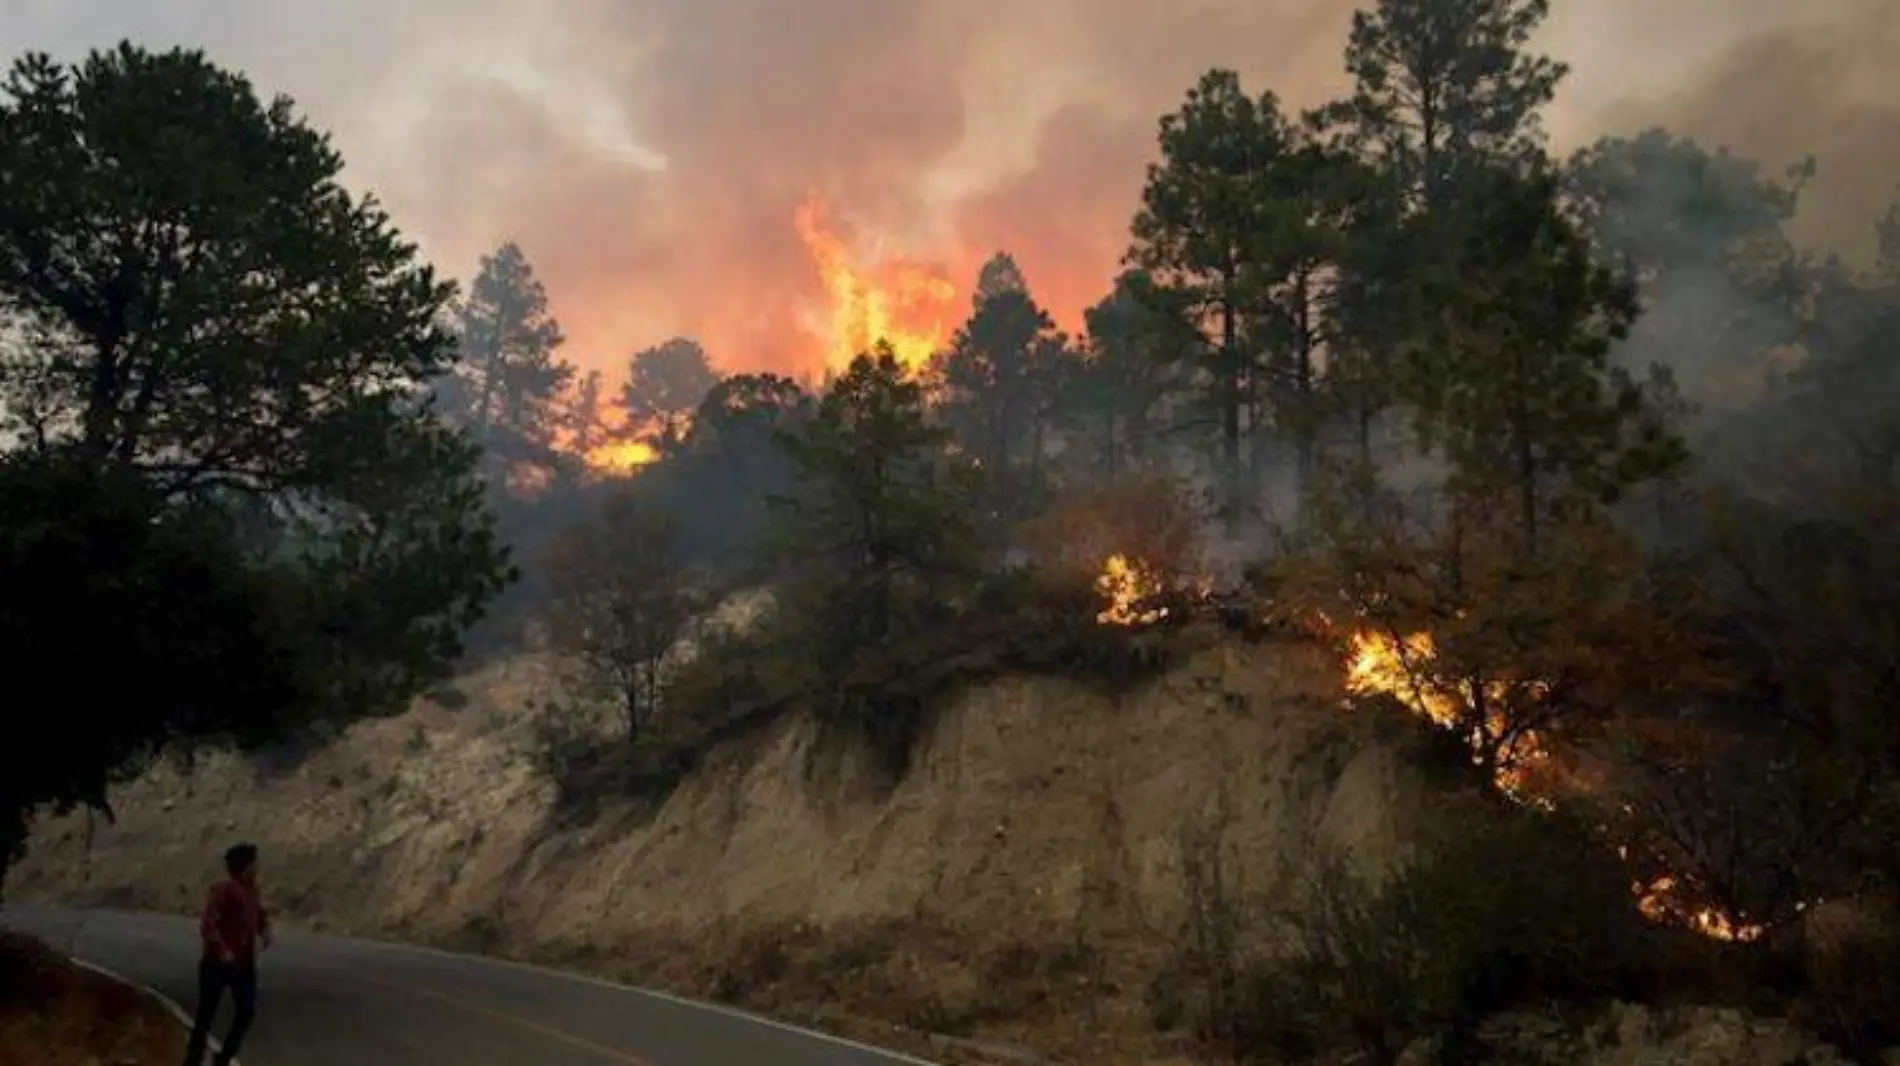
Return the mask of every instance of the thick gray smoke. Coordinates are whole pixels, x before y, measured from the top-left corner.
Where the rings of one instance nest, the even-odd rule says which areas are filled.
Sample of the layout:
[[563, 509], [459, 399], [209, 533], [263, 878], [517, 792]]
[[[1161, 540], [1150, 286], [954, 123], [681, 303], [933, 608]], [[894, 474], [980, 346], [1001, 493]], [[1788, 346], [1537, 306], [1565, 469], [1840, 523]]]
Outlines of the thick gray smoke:
[[[910, 248], [966, 286], [991, 250], [1014, 250], [1036, 291], [1068, 325], [1104, 289], [1115, 266], [1158, 117], [1207, 66], [1228, 64], [1301, 106], [1337, 92], [1349, 0], [620, 0], [405, 0], [0, 0], [0, 43], [68, 55], [119, 39], [201, 45], [269, 90], [288, 92], [337, 137], [358, 182], [377, 191], [445, 269], [465, 275], [479, 254], [507, 237], [520, 240], [547, 280], [579, 361], [612, 368], [630, 351], [679, 332], [700, 336], [723, 366], [808, 369], [813, 348], [798, 326], [821, 303], [818, 279], [790, 221], [807, 190], [825, 195], [845, 233]], [[1900, 174], [1900, 79], [1882, 71], [1895, 43], [1891, 0], [1839, 0], [1801, 5], [1769, 0], [1569, 0], [1543, 43], [1577, 68], [1550, 126], [1559, 143], [1573, 146], [1605, 130], [1660, 122], [1777, 162], [1813, 151], [1824, 160], [1804, 233], [1850, 250]]]

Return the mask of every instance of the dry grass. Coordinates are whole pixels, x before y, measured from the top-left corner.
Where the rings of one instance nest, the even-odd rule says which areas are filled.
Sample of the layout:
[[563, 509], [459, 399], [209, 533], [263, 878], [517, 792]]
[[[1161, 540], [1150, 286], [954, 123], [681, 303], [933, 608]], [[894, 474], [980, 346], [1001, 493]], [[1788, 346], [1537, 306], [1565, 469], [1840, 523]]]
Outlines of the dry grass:
[[1111, 957], [1087, 944], [1059, 936], [1038, 944], [987, 940], [923, 919], [905, 919], [823, 929], [801, 924], [752, 926], [742, 931], [647, 937], [632, 943], [546, 954], [541, 960], [736, 1007], [953, 1066], [1034, 1061], [1095, 1066], [1146, 1066], [1167, 1060], [1180, 1042], [1151, 1028], [1139, 994], [1157, 958], [1136, 949]]
[[184, 1032], [175, 1019], [160, 1005], [145, 994], [75, 966], [37, 941], [0, 933], [0, 1066], [167, 1066], [183, 1059]]

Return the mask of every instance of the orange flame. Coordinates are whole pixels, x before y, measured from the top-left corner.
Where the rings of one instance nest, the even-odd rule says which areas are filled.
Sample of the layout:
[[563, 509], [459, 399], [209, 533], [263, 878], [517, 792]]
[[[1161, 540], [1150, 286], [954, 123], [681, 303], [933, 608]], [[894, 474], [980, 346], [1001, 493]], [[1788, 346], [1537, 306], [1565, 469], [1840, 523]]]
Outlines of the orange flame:
[[1097, 616], [1098, 624], [1131, 627], [1152, 625], [1165, 619], [1169, 614], [1165, 607], [1144, 608], [1142, 604], [1163, 592], [1162, 583], [1140, 562], [1116, 553], [1105, 560], [1102, 572], [1095, 580], [1095, 587], [1107, 605]]
[[945, 276], [922, 265], [902, 259], [887, 259], [862, 267], [842, 239], [826, 227], [822, 201], [810, 195], [799, 206], [793, 218], [800, 237], [813, 258], [830, 300], [830, 319], [825, 339], [827, 367], [842, 371], [858, 355], [872, 350], [880, 341], [890, 344], [900, 362], [914, 373], [947, 344], [956, 288]]
[[[1473, 725], [1475, 700], [1470, 694], [1437, 683], [1419, 668], [1436, 656], [1436, 646], [1430, 633], [1413, 633], [1401, 640], [1380, 631], [1361, 631], [1350, 634], [1346, 684], [1347, 692], [1356, 695], [1384, 694], [1393, 697], [1413, 712], [1446, 729], [1470, 729], [1474, 753], [1482, 749], [1487, 734], [1505, 736], [1505, 713], [1494, 709], [1483, 729]], [[1547, 804], [1547, 797], [1530, 797], [1530, 776], [1536, 765], [1548, 760], [1548, 754], [1533, 731], [1512, 736], [1500, 754], [1504, 763], [1496, 769], [1495, 785], [1511, 796], [1538, 805]], [[1511, 694], [1509, 683], [1492, 682], [1482, 687], [1488, 706], [1502, 707]], [[1533, 698], [1542, 697], [1542, 686], [1532, 684], [1528, 687]]]
[[1767, 931], [1762, 925], [1738, 921], [1714, 908], [1684, 904], [1678, 880], [1671, 876], [1662, 876], [1645, 885], [1639, 882], [1631, 887], [1639, 896], [1638, 908], [1644, 916], [1659, 923], [1679, 926], [1717, 940], [1746, 943], [1756, 941]]
[[[1437, 653], [1430, 633], [1414, 633], [1401, 640], [1375, 631], [1360, 631], [1349, 634], [1346, 687], [1353, 695], [1385, 694], [1397, 700], [1409, 710], [1448, 730], [1469, 727], [1472, 704], [1464, 694], [1435, 685], [1420, 668]], [[1693, 894], [1678, 878], [1666, 875], [1632, 884], [1639, 912], [1652, 921], [1684, 928], [1714, 939], [1739, 942], [1755, 941], [1766, 931], [1763, 926], [1738, 920], [1716, 908], [1689, 902]], [[1554, 799], [1533, 773], [1550, 755], [1535, 733], [1523, 733], [1513, 741], [1508, 764], [1497, 769], [1494, 784], [1516, 801], [1550, 809]], [[1627, 846], [1616, 848], [1619, 858], [1630, 859]], [[1496, 704], [1504, 693], [1494, 693], [1491, 703]]]
[[594, 470], [617, 474], [630, 474], [657, 460], [659, 454], [651, 445], [644, 441], [635, 440], [611, 443], [592, 449], [585, 458], [586, 465]]

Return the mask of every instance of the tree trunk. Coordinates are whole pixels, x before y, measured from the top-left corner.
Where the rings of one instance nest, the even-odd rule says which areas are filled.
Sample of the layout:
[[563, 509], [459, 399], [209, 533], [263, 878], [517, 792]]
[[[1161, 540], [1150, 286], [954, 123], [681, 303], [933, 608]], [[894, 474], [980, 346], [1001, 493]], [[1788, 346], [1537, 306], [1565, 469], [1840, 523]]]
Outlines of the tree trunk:
[[1297, 493], [1297, 515], [1303, 520], [1311, 499], [1315, 474], [1317, 425], [1314, 416], [1314, 374], [1312, 362], [1312, 325], [1310, 299], [1310, 276], [1303, 270], [1296, 275], [1296, 359], [1295, 368], [1298, 403], [1295, 425]]
[[1538, 491], [1535, 452], [1531, 431], [1527, 397], [1529, 385], [1522, 346], [1513, 345], [1514, 380], [1511, 384], [1512, 431], [1512, 446], [1516, 477], [1523, 551], [1526, 559], [1536, 556], [1538, 545]]
[[1221, 308], [1222, 324], [1222, 449], [1223, 472], [1226, 484], [1226, 527], [1230, 535], [1238, 536], [1243, 527], [1244, 475], [1242, 464], [1241, 409], [1243, 405], [1242, 358], [1238, 348], [1238, 316], [1233, 294], [1235, 272], [1231, 269], [1224, 274], [1225, 297]]
[[642, 697], [642, 686], [636, 669], [634, 676], [627, 678], [622, 691], [623, 711], [626, 717], [627, 731], [627, 741], [630, 746], [638, 743], [642, 735], [640, 710]]

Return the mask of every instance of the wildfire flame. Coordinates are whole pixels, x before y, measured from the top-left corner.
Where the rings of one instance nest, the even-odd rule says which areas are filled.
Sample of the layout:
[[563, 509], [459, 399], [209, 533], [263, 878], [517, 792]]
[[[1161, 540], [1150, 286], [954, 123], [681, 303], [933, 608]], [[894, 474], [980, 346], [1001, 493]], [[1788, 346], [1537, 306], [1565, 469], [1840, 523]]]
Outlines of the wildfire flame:
[[595, 448], [585, 456], [586, 463], [591, 469], [620, 474], [629, 474], [657, 460], [658, 452], [645, 441], [624, 441], [611, 443]]
[[[1437, 683], [1420, 669], [1436, 656], [1436, 646], [1430, 633], [1413, 633], [1401, 639], [1392, 634], [1367, 630], [1349, 635], [1346, 691], [1357, 696], [1383, 694], [1394, 698], [1413, 712], [1446, 729], [1469, 729], [1475, 759], [1482, 750], [1487, 736], [1508, 736], [1493, 782], [1508, 794], [1535, 805], [1548, 804], [1548, 798], [1535, 794], [1529, 777], [1539, 763], [1547, 762], [1549, 754], [1534, 732], [1507, 734], [1507, 713], [1502, 709], [1513, 694], [1511, 684], [1497, 680], [1483, 686], [1486, 706], [1492, 708], [1483, 727], [1474, 726], [1475, 708], [1471, 695]], [[1541, 687], [1533, 684], [1527, 687], [1533, 699], [1541, 694]]]
[[[1440, 651], [1430, 632], [1399, 634], [1372, 629], [1343, 627], [1322, 613], [1313, 617], [1319, 633], [1346, 633], [1345, 689], [1353, 696], [1384, 695], [1444, 729], [1469, 731], [1474, 757], [1480, 759], [1493, 738], [1508, 738], [1494, 755], [1493, 784], [1509, 797], [1528, 806], [1553, 809], [1561, 779], [1545, 771], [1552, 766], [1550, 750], [1534, 731], [1509, 732], [1506, 708], [1510, 699], [1548, 699], [1548, 688], [1534, 680], [1493, 681], [1474, 692], [1436, 679], [1428, 668]], [[1753, 942], [1767, 932], [1764, 926], [1741, 921], [1717, 908], [1693, 901], [1700, 893], [1677, 877], [1667, 874], [1631, 885], [1639, 912], [1649, 919], [1722, 941]], [[1102, 625], [1147, 626], [1169, 618], [1169, 609], [1152, 605], [1165, 588], [1164, 582], [1140, 561], [1118, 553], [1107, 558], [1094, 585], [1106, 603], [1096, 619]], [[1481, 727], [1474, 724], [1480, 694], [1489, 718]], [[1628, 847], [1615, 848], [1620, 859], [1630, 860]]]
[[1105, 560], [1102, 571], [1095, 580], [1095, 587], [1107, 604], [1097, 616], [1098, 624], [1129, 627], [1153, 625], [1167, 618], [1168, 612], [1165, 607], [1142, 607], [1143, 603], [1151, 600], [1163, 591], [1162, 583], [1143, 563], [1115, 553]]
[[[1348, 635], [1346, 690], [1355, 695], [1385, 694], [1414, 712], [1445, 728], [1466, 728], [1474, 715], [1471, 703], [1463, 694], [1434, 686], [1420, 669], [1437, 653], [1430, 633], [1412, 633], [1402, 640], [1377, 631], [1358, 631]], [[1639, 912], [1652, 921], [1677, 926], [1717, 940], [1751, 942], [1766, 932], [1763, 926], [1738, 921], [1716, 908], [1688, 902], [1689, 893], [1677, 877], [1666, 875], [1632, 885]], [[1540, 789], [1529, 772], [1548, 758], [1548, 752], [1533, 732], [1517, 736], [1505, 765], [1497, 769], [1494, 784], [1509, 796], [1527, 804], [1551, 807], [1555, 798]], [[1490, 705], [1498, 705], [1503, 691], [1490, 692]], [[1628, 859], [1628, 848], [1617, 847], [1620, 858]]]
[[799, 235], [813, 259], [831, 302], [826, 340], [826, 365], [841, 371], [858, 355], [870, 351], [880, 342], [888, 343], [905, 367], [915, 372], [946, 345], [957, 288], [939, 272], [900, 258], [885, 259], [861, 266], [844, 241], [827, 227], [823, 203], [813, 195], [800, 204], [793, 219]]

